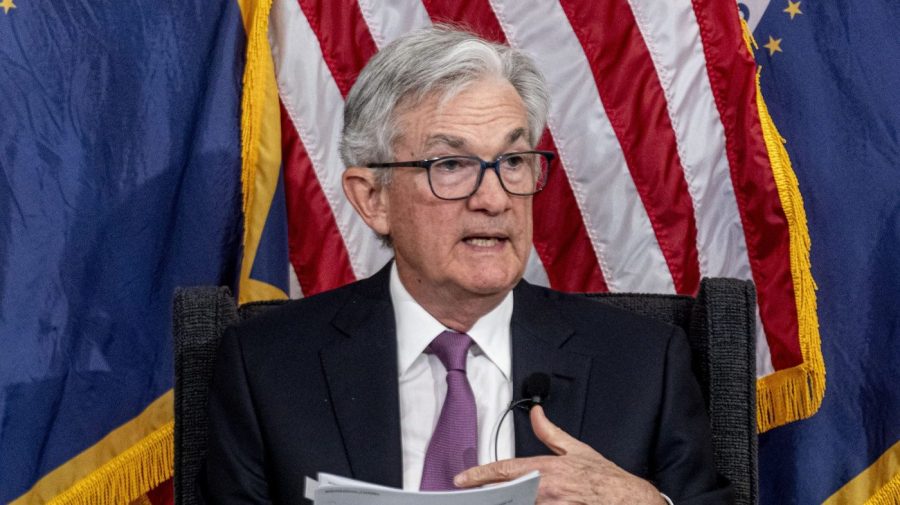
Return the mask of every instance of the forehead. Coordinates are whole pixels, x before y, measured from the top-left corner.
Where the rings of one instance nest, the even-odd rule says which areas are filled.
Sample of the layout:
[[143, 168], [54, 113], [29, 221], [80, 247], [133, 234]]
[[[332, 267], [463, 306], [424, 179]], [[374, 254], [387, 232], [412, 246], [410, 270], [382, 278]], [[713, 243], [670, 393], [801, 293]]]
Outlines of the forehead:
[[519, 141], [527, 143], [527, 114], [523, 101], [513, 86], [506, 79], [491, 78], [474, 81], [451, 94], [443, 93], [433, 93], [397, 111], [398, 136], [394, 146], [421, 149], [440, 144], [455, 148], [475, 147], [471, 144], [498, 143], [507, 144]]

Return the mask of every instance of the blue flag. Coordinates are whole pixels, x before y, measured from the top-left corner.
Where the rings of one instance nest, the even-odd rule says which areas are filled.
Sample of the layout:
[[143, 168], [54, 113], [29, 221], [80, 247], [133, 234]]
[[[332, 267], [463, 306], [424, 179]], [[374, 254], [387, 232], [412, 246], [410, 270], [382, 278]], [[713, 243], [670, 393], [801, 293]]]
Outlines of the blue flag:
[[[0, 5], [0, 501], [43, 501], [56, 495], [136, 444], [155, 442], [146, 438], [171, 421], [172, 356], [171, 304], [175, 286], [204, 284], [229, 285], [236, 281], [241, 240], [241, 178], [240, 107], [245, 41], [240, 9], [236, 0], [111, 2], [68, 2], [53, 0], [1, 0]], [[163, 459], [137, 465], [135, 479], [166, 478]]]
[[819, 321], [827, 384], [820, 410], [810, 418], [768, 431], [760, 439], [760, 497], [765, 504], [861, 503], [876, 495], [886, 503], [900, 503], [900, 31], [900, 3], [874, 0], [804, 1], [774, 0], [770, 2], [747, 2], [740, 8], [751, 21], [762, 16], [754, 30], [762, 90], [772, 116], [784, 139], [800, 184], [809, 221], [812, 270], [818, 286]]

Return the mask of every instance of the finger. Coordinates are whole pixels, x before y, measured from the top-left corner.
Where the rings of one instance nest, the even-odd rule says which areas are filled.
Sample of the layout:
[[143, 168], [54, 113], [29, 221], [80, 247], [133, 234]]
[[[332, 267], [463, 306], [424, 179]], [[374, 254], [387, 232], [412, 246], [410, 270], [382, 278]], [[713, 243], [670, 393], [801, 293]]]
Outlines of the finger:
[[473, 467], [455, 476], [454, 485], [461, 488], [473, 487], [512, 480], [532, 471], [536, 470], [541, 471], [553, 457], [547, 456], [539, 456], [528, 458], [515, 458]]
[[537, 405], [530, 410], [530, 418], [534, 435], [557, 455], [564, 455], [579, 448], [582, 444], [576, 439], [572, 437], [563, 430], [551, 422], [546, 416], [541, 406]]

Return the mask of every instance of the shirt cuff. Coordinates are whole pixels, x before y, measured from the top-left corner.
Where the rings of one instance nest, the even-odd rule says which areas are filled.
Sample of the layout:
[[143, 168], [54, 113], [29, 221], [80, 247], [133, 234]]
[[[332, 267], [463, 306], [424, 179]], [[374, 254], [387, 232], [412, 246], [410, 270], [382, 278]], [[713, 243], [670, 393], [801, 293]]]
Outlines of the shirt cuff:
[[659, 493], [668, 504], [669, 505], [674, 505], [674, 504], [670, 498], [666, 495], [662, 493]]

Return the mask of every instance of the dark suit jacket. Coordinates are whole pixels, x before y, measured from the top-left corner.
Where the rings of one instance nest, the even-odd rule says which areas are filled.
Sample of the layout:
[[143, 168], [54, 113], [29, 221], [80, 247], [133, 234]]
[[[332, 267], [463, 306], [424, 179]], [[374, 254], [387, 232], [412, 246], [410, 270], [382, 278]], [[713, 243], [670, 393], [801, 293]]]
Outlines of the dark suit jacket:
[[[373, 277], [330, 292], [289, 303], [228, 330], [221, 345], [209, 403], [210, 422], [208, 463], [200, 479], [201, 494], [211, 503], [303, 503], [304, 477], [322, 471], [395, 487], [402, 487], [402, 467], [395, 324], [389, 289], [389, 271], [387, 267]], [[691, 372], [688, 345], [680, 330], [582, 298], [522, 283], [515, 288], [511, 328], [514, 395], [518, 395], [524, 378], [537, 371], [551, 375], [551, 393], [544, 407], [550, 420], [629, 472], [649, 480], [677, 503], [729, 503], [730, 489], [717, 480], [706, 413], [699, 388]], [[515, 412], [515, 450], [518, 457], [551, 453], [533, 434], [525, 411]]]

